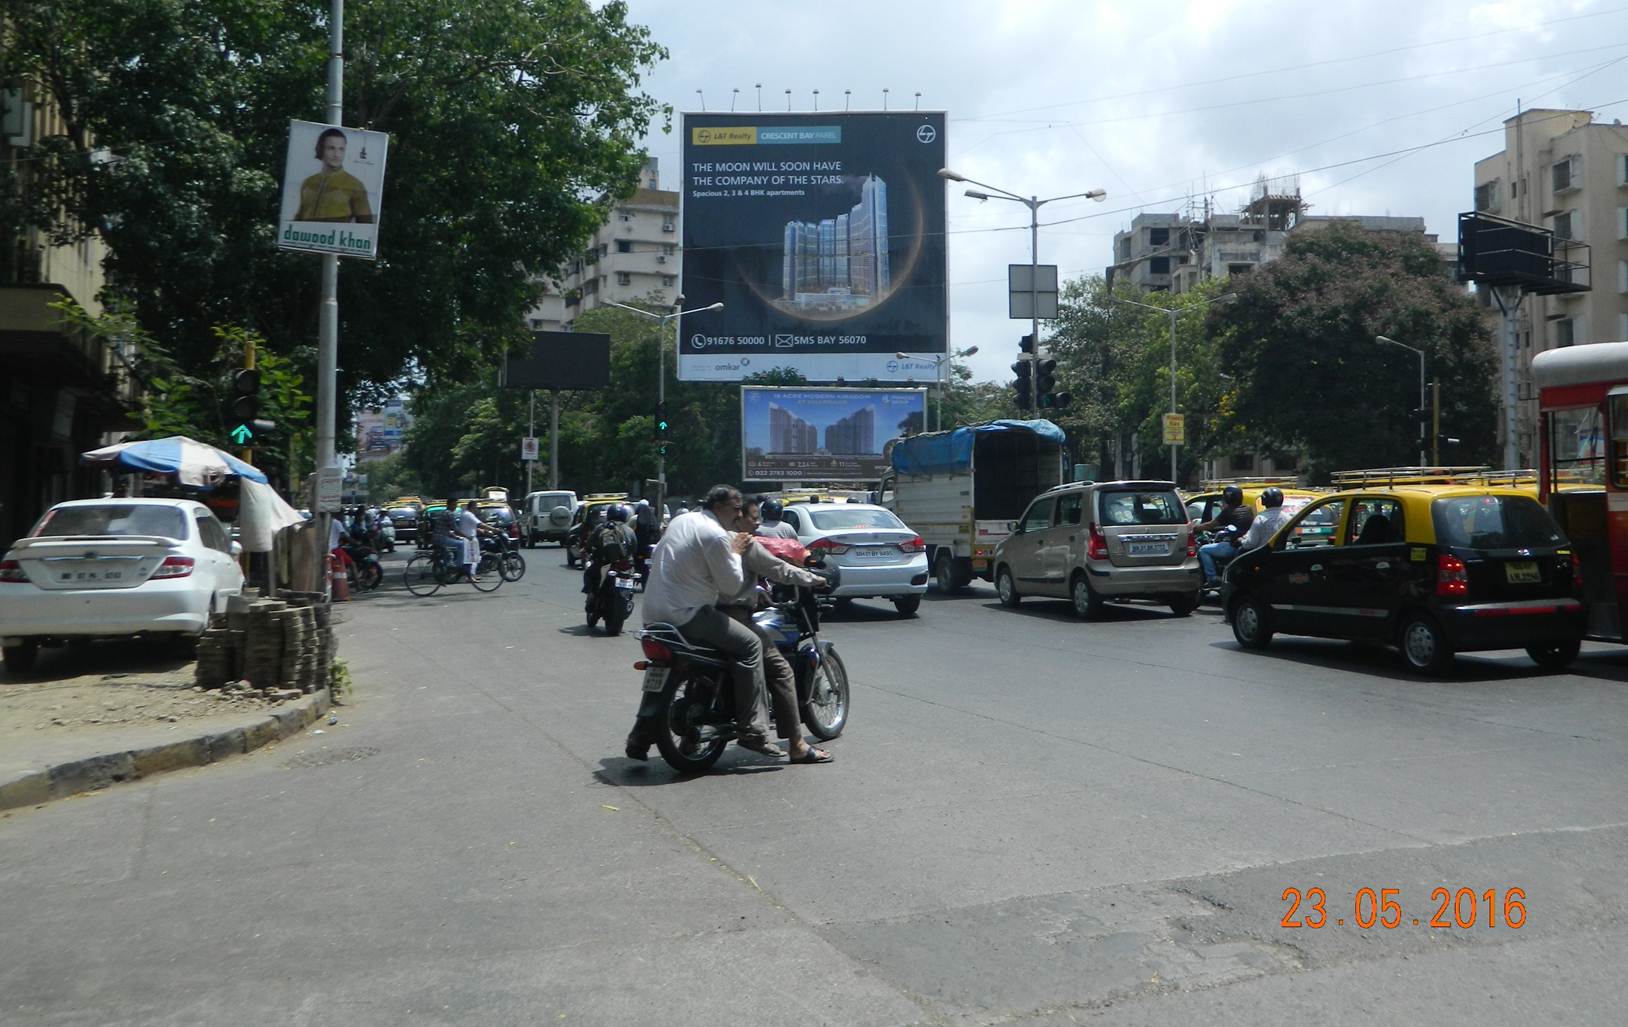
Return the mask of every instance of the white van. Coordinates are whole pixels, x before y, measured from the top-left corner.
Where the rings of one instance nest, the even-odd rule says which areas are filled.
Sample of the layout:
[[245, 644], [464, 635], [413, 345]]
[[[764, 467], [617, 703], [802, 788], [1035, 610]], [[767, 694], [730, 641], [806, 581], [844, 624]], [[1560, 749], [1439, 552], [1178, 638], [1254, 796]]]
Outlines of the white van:
[[576, 493], [569, 491], [557, 490], [531, 492], [525, 498], [521, 517], [523, 538], [527, 547], [534, 547], [540, 542], [563, 542], [571, 525], [572, 517], [580, 503]]

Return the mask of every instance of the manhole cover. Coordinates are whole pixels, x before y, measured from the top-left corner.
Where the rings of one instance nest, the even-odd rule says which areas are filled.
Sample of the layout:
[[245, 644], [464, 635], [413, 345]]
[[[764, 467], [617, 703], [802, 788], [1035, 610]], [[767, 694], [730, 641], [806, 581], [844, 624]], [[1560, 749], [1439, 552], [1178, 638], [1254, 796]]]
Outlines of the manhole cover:
[[380, 750], [373, 747], [353, 747], [338, 749], [320, 749], [299, 754], [286, 761], [283, 766], [290, 769], [312, 768], [348, 762], [356, 762], [378, 754]]

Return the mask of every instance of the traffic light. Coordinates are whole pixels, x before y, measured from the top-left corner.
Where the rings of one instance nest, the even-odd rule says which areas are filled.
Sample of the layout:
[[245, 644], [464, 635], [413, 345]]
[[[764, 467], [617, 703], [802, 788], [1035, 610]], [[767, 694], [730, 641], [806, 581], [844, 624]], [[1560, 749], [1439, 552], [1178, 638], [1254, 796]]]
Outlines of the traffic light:
[[654, 420], [654, 433], [658, 454], [663, 456], [667, 455], [667, 448], [669, 439], [670, 423], [666, 410], [664, 401], [656, 405]]
[[232, 384], [233, 396], [231, 410], [234, 426], [228, 434], [237, 445], [248, 446], [255, 436], [272, 430], [275, 426], [272, 421], [259, 418], [259, 390], [261, 382], [260, 371], [253, 369], [243, 369], [234, 374]]
[[1030, 410], [1033, 405], [1033, 396], [1031, 374], [1033, 361], [1025, 357], [1013, 363], [1011, 369], [1017, 377], [1013, 384], [1017, 408], [1021, 410]]
[[1024, 356], [1025, 359], [1035, 353], [1035, 336], [1031, 334], [1021, 337], [1020, 342], [1020, 351]]
[[1055, 409], [1067, 403], [1066, 393], [1061, 397], [1055, 393], [1055, 373], [1057, 365], [1056, 360], [1042, 353], [1034, 363], [1034, 386], [1036, 406], [1043, 409]]

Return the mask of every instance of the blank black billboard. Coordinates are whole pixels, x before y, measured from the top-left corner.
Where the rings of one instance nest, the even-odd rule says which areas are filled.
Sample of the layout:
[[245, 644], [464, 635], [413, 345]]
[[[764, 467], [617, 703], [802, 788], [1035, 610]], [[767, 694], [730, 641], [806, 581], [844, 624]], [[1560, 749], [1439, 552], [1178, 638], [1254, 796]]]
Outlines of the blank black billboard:
[[606, 334], [563, 332], [534, 332], [530, 352], [523, 355], [510, 354], [506, 356], [501, 384], [507, 388], [573, 390], [608, 388], [610, 368], [610, 336]]

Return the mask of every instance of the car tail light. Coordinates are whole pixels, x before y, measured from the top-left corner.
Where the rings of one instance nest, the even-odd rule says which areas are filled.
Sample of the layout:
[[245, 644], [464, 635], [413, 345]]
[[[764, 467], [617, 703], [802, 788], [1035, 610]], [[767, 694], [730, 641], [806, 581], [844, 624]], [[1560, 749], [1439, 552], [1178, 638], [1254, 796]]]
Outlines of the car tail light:
[[812, 541], [808, 547], [811, 553], [821, 557], [839, 555], [846, 553], [850, 547], [845, 544], [835, 542], [829, 539], [822, 538]]
[[1089, 527], [1089, 536], [1087, 550], [1087, 558], [1101, 560], [1109, 558], [1108, 548], [1105, 534], [1099, 525], [1092, 523]]
[[1461, 597], [1468, 595], [1468, 579], [1466, 565], [1461, 559], [1451, 555], [1443, 554], [1438, 557], [1436, 593], [1438, 597]]
[[17, 561], [13, 560], [0, 561], [0, 583], [27, 583], [29, 580], [26, 573]]
[[195, 563], [194, 559], [189, 557], [172, 555], [165, 558], [163, 562], [157, 567], [150, 578], [155, 579], [187, 577], [192, 574]]
[[918, 535], [913, 539], [899, 543], [900, 550], [906, 553], [917, 553], [924, 552], [926, 547], [924, 538]]
[[644, 638], [641, 642], [642, 651], [649, 660], [661, 663], [671, 662], [673, 658], [672, 650], [664, 644], [654, 639]]
[[[1569, 553], [1572, 572], [1572, 591], [1580, 597], [1583, 591], [1583, 572], [1579, 554], [1575, 550]], [[3, 570], [0, 570], [0, 579], [3, 579]]]
[[1186, 555], [1189, 559], [1197, 557], [1197, 549], [1196, 532], [1189, 529], [1187, 544]]

